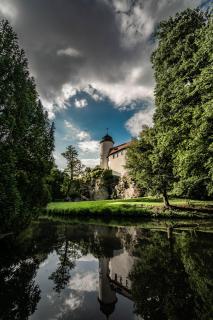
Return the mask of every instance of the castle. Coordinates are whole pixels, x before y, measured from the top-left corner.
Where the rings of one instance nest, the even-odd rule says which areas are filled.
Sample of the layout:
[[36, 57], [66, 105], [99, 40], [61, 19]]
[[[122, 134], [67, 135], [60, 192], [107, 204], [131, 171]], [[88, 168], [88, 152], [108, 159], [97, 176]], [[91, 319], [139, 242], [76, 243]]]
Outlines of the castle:
[[114, 176], [121, 176], [126, 175], [127, 171], [125, 167], [126, 161], [126, 153], [127, 149], [131, 142], [127, 142], [117, 146], [114, 146], [114, 142], [111, 136], [107, 134], [101, 139], [100, 144], [100, 167], [104, 169], [111, 169]]

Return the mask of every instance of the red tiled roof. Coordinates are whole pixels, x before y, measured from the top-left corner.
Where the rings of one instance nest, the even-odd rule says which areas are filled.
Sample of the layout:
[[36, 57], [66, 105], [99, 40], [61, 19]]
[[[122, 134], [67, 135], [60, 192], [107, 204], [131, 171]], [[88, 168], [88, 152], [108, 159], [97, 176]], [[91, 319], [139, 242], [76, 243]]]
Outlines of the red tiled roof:
[[111, 154], [117, 153], [117, 152], [122, 150], [128, 148], [128, 146], [129, 146], [131, 142], [126, 142], [128, 143], [124, 143], [120, 145], [114, 147], [109, 150], [109, 155], [107, 156], [113, 155]]

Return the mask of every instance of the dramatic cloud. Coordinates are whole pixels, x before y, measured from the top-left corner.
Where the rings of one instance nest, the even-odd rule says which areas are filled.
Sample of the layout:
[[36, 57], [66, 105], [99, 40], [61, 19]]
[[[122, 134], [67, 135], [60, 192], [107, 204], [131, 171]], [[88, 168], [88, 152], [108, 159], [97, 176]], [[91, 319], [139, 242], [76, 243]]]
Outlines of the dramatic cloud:
[[[25, 48], [31, 69], [36, 79], [39, 91], [46, 107], [53, 117], [55, 110], [66, 107], [69, 97], [75, 96], [76, 90], [82, 90], [90, 85], [97, 91], [90, 95], [96, 100], [103, 96], [108, 98], [118, 107], [122, 107], [135, 101], [152, 99], [154, 83], [150, 60], [150, 55], [154, 48], [152, 36], [154, 29], [160, 20], [165, 19], [179, 11], [189, 7], [195, 7], [200, 4], [202, 0], [172, 0], [168, 1], [162, 0], [103, 0], [95, 1], [74, 0], [70, 1], [64, 0], [0, 0], [0, 15], [9, 18], [18, 33], [21, 45]], [[76, 103], [81, 107], [86, 105]]]
[[135, 113], [127, 122], [126, 125], [127, 130], [130, 132], [133, 137], [137, 137], [138, 135], [142, 130], [143, 126], [152, 126], [153, 122], [152, 117], [153, 117], [154, 109], [149, 109], [151, 108]]

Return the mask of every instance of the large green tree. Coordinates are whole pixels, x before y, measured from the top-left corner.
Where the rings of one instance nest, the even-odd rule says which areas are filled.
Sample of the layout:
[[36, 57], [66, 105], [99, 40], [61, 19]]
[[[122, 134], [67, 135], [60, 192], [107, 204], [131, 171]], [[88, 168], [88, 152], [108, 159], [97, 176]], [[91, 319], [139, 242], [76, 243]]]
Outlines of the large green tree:
[[213, 43], [212, 36], [213, 28], [211, 15], [198, 9], [193, 10], [188, 9], [161, 23], [156, 33], [158, 45], [151, 58], [154, 70], [156, 83], [155, 90], [155, 104], [154, 125], [153, 129], [145, 129], [136, 142], [132, 144], [127, 155], [127, 166], [131, 175], [142, 188], [163, 195], [165, 205], [169, 207], [168, 192], [173, 192], [180, 196], [195, 197], [199, 198], [213, 195], [213, 143], [213, 110], [212, 106], [213, 100], [213, 55], [212, 51]]
[[11, 228], [14, 223], [17, 227], [23, 225], [30, 217], [33, 209], [45, 205], [48, 199], [48, 192], [46, 182], [46, 178], [49, 173], [52, 166], [52, 153], [54, 145], [53, 137], [54, 127], [49, 121], [47, 114], [43, 109], [41, 102], [39, 100], [34, 81], [29, 74], [27, 61], [23, 50], [19, 49], [17, 37], [8, 21], [2, 20], [0, 23], [0, 155], [0, 164], [1, 168], [0, 175], [0, 188], [1, 228], [6, 229]]
[[155, 74], [156, 85], [155, 90], [155, 101], [156, 109], [154, 117], [154, 124], [156, 135], [156, 144], [154, 152], [156, 164], [162, 163], [161, 168], [163, 173], [171, 181], [175, 183], [176, 192], [180, 195], [193, 196], [204, 196], [212, 194], [212, 172], [210, 172], [212, 165], [212, 129], [213, 111], [212, 107], [213, 95], [212, 68], [212, 17], [208, 14], [198, 9], [193, 10], [188, 9], [165, 21], [161, 22], [157, 32], [158, 46], [152, 56], [152, 61]]

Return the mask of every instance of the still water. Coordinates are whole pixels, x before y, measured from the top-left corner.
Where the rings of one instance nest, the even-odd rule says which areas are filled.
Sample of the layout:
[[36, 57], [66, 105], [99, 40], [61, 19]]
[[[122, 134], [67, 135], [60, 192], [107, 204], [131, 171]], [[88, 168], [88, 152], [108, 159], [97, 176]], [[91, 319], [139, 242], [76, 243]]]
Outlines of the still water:
[[199, 230], [193, 226], [187, 227], [180, 225], [173, 229], [169, 228], [167, 222], [151, 223], [145, 223], [141, 226], [115, 227], [88, 224], [52, 222], [44, 220], [33, 224], [16, 240], [9, 238], [0, 240], [0, 320], [29, 319], [33, 320], [104, 319], [114, 319], [118, 320], [133, 319], [207, 319], [212, 319], [213, 311], [212, 307], [213, 299], [212, 282], [213, 276], [212, 244], [213, 236], [212, 229], [205, 226]]

